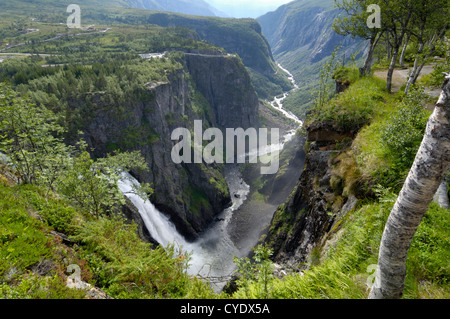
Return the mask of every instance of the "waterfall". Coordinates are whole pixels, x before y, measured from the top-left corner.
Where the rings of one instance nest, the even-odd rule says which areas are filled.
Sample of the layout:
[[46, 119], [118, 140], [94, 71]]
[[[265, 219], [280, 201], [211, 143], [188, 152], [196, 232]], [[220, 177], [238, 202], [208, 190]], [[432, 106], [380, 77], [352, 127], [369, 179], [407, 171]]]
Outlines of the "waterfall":
[[[118, 185], [121, 191], [128, 197], [138, 210], [151, 236], [163, 246], [174, 244], [190, 255], [189, 267], [187, 273], [208, 279], [218, 293], [225, 285], [223, 278], [230, 279], [235, 269], [233, 257], [244, 257], [249, 253], [242, 248], [236, 247], [228, 232], [228, 227], [234, 212], [240, 209], [250, 192], [250, 187], [243, 179], [238, 164], [230, 164], [225, 166], [224, 176], [231, 195], [232, 205], [216, 216], [216, 222], [212, 223], [210, 227], [200, 234], [200, 238], [195, 243], [189, 243], [178, 232], [167, 216], [160, 212], [148, 199], [143, 199], [132, 190], [140, 183], [125, 171]], [[297, 130], [292, 130], [284, 135], [284, 140], [275, 145], [269, 144], [264, 149], [250, 150], [242, 156], [246, 157], [252, 154], [260, 156], [282, 150], [287, 142], [295, 136]], [[290, 112], [284, 109], [282, 103], [289, 93], [285, 93], [282, 99], [275, 97], [272, 106], [286, 116], [301, 126], [303, 122]], [[287, 73], [295, 88], [298, 88], [293, 77], [287, 70], [282, 69]]]
[[119, 188], [125, 196], [129, 198], [139, 211], [147, 229], [152, 237], [154, 239], [163, 246], [166, 246], [170, 244], [174, 244], [178, 246], [186, 247], [188, 244], [183, 237], [183, 236], [178, 233], [174, 225], [170, 221], [168, 217], [164, 215], [147, 199], [143, 199], [134, 192], [135, 187], [139, 186], [139, 182], [127, 172], [123, 172], [121, 178], [118, 183]]
[[[189, 267], [187, 273], [210, 279], [225, 276], [230, 276], [233, 272], [235, 266], [233, 262], [233, 256], [243, 257], [241, 252], [236, 248], [228, 234], [227, 226], [234, 211], [238, 209], [245, 201], [249, 192], [250, 188], [243, 180], [241, 176], [237, 165], [232, 165], [225, 168], [225, 177], [231, 193], [236, 196], [232, 196], [232, 205], [217, 216], [219, 221], [215, 223], [208, 229], [203, 232], [200, 239], [193, 243], [187, 242], [167, 217], [162, 213], [147, 199], [143, 199], [134, 192], [134, 188], [139, 185], [138, 181], [128, 173], [124, 172], [118, 183], [119, 189], [128, 197], [138, 210], [151, 236], [159, 243], [163, 246], [173, 244], [190, 255]], [[225, 283], [220, 282], [215, 285], [216, 292], [221, 290]]]

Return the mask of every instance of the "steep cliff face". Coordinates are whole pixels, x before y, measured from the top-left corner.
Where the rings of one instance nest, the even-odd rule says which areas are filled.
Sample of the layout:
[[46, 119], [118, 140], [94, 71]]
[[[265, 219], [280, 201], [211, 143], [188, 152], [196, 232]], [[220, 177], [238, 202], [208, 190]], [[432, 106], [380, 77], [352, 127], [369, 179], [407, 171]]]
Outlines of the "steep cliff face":
[[291, 84], [284, 73], [279, 70], [272, 55], [272, 51], [268, 42], [262, 32], [260, 24], [255, 19], [230, 19], [214, 17], [207, 17], [191, 16], [162, 12], [150, 12], [138, 13], [131, 18], [142, 24], [153, 24], [165, 27], [183, 27], [194, 30], [199, 39], [210, 43], [224, 49], [229, 53], [234, 54], [238, 54], [242, 60], [244, 65], [249, 69], [257, 93], [260, 98], [268, 98], [279, 94], [292, 88]]
[[362, 41], [354, 40], [341, 36], [335, 33], [331, 27], [336, 17], [340, 14], [339, 10], [334, 8], [332, 0], [324, 0], [320, 1], [310, 0], [297, 0], [282, 6], [274, 12], [270, 12], [258, 19], [262, 27], [263, 34], [266, 36], [272, 48], [273, 54], [277, 60], [287, 67], [299, 82], [302, 82], [302, 77], [312, 70], [304, 67], [321, 61], [329, 57], [335, 48], [335, 46], [341, 45], [347, 53], [347, 57], [357, 49]]
[[205, 97], [207, 102], [211, 106], [214, 113], [215, 124], [223, 128], [235, 128], [240, 127], [244, 128], [253, 127], [257, 124], [257, 107], [259, 102], [252, 86], [250, 78], [247, 72], [243, 72], [244, 67], [237, 58], [231, 55], [216, 55], [186, 54], [186, 62], [187, 68], [194, 81], [199, 92]]
[[[335, 132], [333, 141], [329, 139], [327, 134], [313, 134], [313, 131], [322, 130], [316, 122], [315, 125], [307, 128], [309, 148], [306, 157], [303, 172], [297, 184], [286, 202], [278, 207], [273, 218], [266, 241], [274, 250], [273, 260], [295, 270], [307, 268], [310, 261], [311, 252], [318, 246], [337, 222], [356, 205], [356, 198], [353, 194], [353, 189], [342, 189], [342, 177], [336, 168], [345, 157], [345, 139], [352, 135], [352, 132]], [[330, 128], [324, 123], [323, 131], [330, 132]]]
[[357, 59], [361, 58], [365, 51], [367, 43], [361, 40], [340, 36], [333, 31], [332, 26], [334, 20], [341, 12], [334, 8], [334, 0], [296, 0], [282, 6], [276, 10], [259, 17], [257, 21], [261, 24], [263, 34], [267, 37], [275, 58], [281, 65], [292, 73], [297, 82], [299, 88], [288, 97], [285, 102], [285, 107], [301, 118], [305, 115], [305, 110], [310, 106], [312, 99], [311, 91], [315, 91], [320, 75], [320, 67], [330, 60], [331, 54], [337, 47], [341, 47], [336, 57], [337, 61], [342, 61], [344, 54], [347, 64], [354, 53]]
[[85, 138], [90, 146], [94, 148], [94, 154], [100, 157], [115, 149], [126, 150], [140, 150], [148, 163], [150, 172], [132, 172], [140, 181], [151, 183], [155, 191], [151, 198], [156, 207], [170, 216], [180, 232], [189, 239], [195, 239], [209, 224], [217, 213], [221, 212], [230, 201], [230, 197], [227, 186], [222, 174], [223, 168], [220, 164], [176, 164], [172, 161], [171, 152], [175, 142], [171, 140], [171, 134], [174, 129], [184, 127], [193, 130], [194, 119], [203, 120], [204, 129], [211, 127], [225, 127], [232, 124], [236, 127], [257, 126], [257, 117], [258, 101], [244, 66], [237, 57], [220, 55], [212, 56], [199, 53], [180, 57], [180, 68], [168, 76], [168, 81], [146, 83], [146, 96], [138, 101], [130, 101], [118, 109], [108, 107], [102, 99], [102, 93], [93, 93], [91, 98], [98, 109], [89, 120], [84, 130]]

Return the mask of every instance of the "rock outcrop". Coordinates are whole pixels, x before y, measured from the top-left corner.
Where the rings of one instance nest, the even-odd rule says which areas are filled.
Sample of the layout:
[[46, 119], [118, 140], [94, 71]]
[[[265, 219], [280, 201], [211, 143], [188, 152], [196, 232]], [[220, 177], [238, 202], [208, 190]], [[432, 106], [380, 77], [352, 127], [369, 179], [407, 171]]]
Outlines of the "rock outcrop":
[[[145, 97], [138, 100], [129, 101], [120, 107], [111, 107], [105, 103], [101, 92], [91, 94], [90, 99], [95, 108], [83, 129], [85, 139], [96, 157], [102, 157], [114, 150], [128, 151], [139, 150], [148, 162], [149, 172], [131, 172], [139, 181], [151, 183], [155, 191], [151, 198], [152, 203], [161, 211], [168, 214], [179, 231], [188, 239], [194, 240], [214, 219], [215, 215], [223, 210], [231, 201], [226, 182], [222, 174], [223, 168], [220, 164], [175, 164], [171, 158], [171, 151], [176, 142], [171, 140], [171, 132], [176, 128], [183, 127], [192, 130], [195, 119], [202, 120], [204, 128], [213, 127], [257, 127], [257, 112], [259, 102], [246, 70], [239, 58], [231, 55], [215, 54], [206, 53], [181, 54], [179, 69], [167, 75], [168, 81], [153, 82], [146, 84]], [[73, 107], [79, 102], [75, 101]]]
[[[325, 123], [315, 123], [307, 128], [309, 149], [306, 155], [303, 172], [297, 184], [286, 202], [280, 205], [274, 215], [269, 231], [266, 242], [274, 251], [273, 260], [287, 268], [297, 271], [307, 268], [310, 262], [311, 251], [322, 244], [326, 238], [329, 231], [335, 227], [337, 221], [341, 219], [356, 206], [357, 200], [351, 190], [344, 189], [340, 183], [341, 177], [334, 167], [340, 164], [341, 156], [345, 155], [345, 143], [340, 143], [344, 138], [353, 136], [354, 132], [332, 132], [332, 128]], [[330, 131], [326, 134], [313, 134], [313, 132], [325, 132]], [[330, 139], [329, 136], [335, 136], [335, 140]], [[340, 146], [344, 149], [336, 149]]]

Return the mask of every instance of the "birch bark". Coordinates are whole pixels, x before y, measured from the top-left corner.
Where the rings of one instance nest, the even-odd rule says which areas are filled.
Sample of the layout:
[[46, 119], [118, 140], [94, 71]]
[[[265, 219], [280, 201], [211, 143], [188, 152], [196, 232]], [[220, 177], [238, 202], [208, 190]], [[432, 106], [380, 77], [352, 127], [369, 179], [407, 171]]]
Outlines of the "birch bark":
[[380, 246], [376, 279], [369, 296], [370, 299], [394, 299], [402, 297], [405, 284], [407, 254], [413, 237], [417, 229], [445, 175], [450, 170], [450, 72], [445, 79], [442, 91], [433, 113], [428, 120], [426, 131], [412, 167], [386, 224]]

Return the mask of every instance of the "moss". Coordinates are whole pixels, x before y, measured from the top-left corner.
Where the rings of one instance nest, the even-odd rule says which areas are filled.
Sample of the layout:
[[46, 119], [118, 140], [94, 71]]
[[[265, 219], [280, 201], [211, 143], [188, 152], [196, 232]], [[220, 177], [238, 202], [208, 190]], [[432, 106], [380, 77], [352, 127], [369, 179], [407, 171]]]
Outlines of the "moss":
[[207, 196], [204, 191], [198, 189], [191, 186], [189, 186], [187, 193], [189, 197], [190, 203], [189, 211], [194, 215], [197, 216], [201, 216], [203, 210], [204, 211], [212, 211], [212, 208]]
[[211, 179], [210, 177], [209, 183], [214, 187], [217, 192], [225, 196], [228, 194], [229, 194], [228, 186], [224, 178], [222, 177], [212, 177]]

